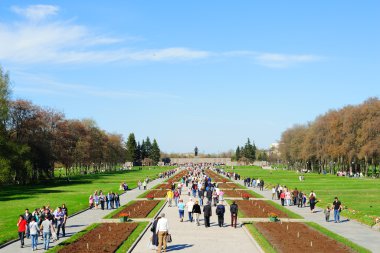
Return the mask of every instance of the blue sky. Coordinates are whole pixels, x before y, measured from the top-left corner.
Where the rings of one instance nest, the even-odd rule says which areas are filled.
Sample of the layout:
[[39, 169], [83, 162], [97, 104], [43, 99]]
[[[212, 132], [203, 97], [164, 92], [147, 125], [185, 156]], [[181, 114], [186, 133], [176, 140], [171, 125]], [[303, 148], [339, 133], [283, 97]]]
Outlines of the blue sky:
[[369, 97], [380, 96], [380, 50], [379, 15], [380, 3], [376, 1], [233, 1], [111, 1], [58, 1], [16, 1], [2, 0], [0, 4], [0, 64], [11, 73], [13, 98], [28, 99], [37, 104], [64, 112], [68, 118], [93, 118], [102, 129], [127, 135], [133, 131], [139, 140], [148, 136], [157, 139], [163, 152], [191, 152], [196, 144], [202, 152], [220, 152], [235, 148], [249, 137], [261, 148], [265, 148], [280, 138], [282, 132], [296, 123], [305, 123], [328, 110], [362, 102]]

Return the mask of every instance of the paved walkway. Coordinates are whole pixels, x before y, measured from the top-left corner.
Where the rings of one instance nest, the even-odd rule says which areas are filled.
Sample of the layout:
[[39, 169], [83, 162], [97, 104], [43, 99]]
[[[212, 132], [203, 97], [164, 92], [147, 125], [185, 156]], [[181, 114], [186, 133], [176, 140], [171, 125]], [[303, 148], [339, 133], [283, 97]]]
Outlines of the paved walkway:
[[[330, 222], [326, 222], [324, 216], [323, 209], [319, 208], [316, 208], [316, 213], [311, 213], [309, 207], [303, 208], [299, 208], [295, 206], [289, 206], [288, 209], [303, 216], [306, 221], [311, 221], [316, 223], [326, 228], [331, 231], [344, 237], [370, 250], [375, 253], [380, 252], [380, 233], [371, 229], [371, 228], [358, 222], [353, 220], [349, 220], [341, 216], [341, 223], [333, 223], [333, 211], [330, 217]], [[267, 190], [261, 191], [257, 188], [248, 187], [252, 190], [262, 195], [267, 199], [271, 200], [271, 190]], [[236, 181], [242, 185], [244, 185], [244, 180]], [[274, 200], [274, 202], [281, 204], [279, 200]], [[334, 202], [332, 198], [331, 203]], [[318, 192], [315, 193], [318, 195]]]
[[[167, 252], [179, 251], [185, 253], [214, 252], [222, 253], [241, 252], [248, 252], [252, 253], [261, 252], [252, 238], [242, 227], [234, 228], [230, 227], [230, 216], [229, 207], [226, 207], [225, 222], [225, 227], [220, 228], [217, 223], [217, 217], [215, 213], [215, 208], [213, 208], [213, 215], [211, 218], [211, 228], [205, 228], [203, 220], [203, 211], [200, 220], [201, 225], [199, 226], [194, 223], [188, 222], [186, 209], [184, 222], [180, 222], [177, 207], [169, 207], [166, 205], [162, 212], [165, 213], [169, 221], [169, 232], [172, 234], [173, 242], [168, 245]], [[149, 228], [145, 234], [132, 252], [137, 253], [156, 252], [153, 250], [149, 250], [147, 246], [152, 235]], [[187, 202], [189, 197], [183, 194], [180, 198], [183, 198], [185, 204]], [[183, 192], [184, 193], [188, 192], [186, 188]]]
[[[66, 226], [66, 237], [60, 238], [58, 242], [50, 243], [50, 248], [51, 248], [64, 241], [74, 234], [84, 229], [88, 226], [94, 223], [101, 222], [102, 218], [106, 215], [116, 209], [109, 210], [93, 209], [92, 210], [88, 210], [68, 219]], [[31, 252], [31, 239], [25, 239], [25, 243], [24, 248], [20, 248], [20, 242], [18, 241], [7, 246], [1, 249], [0, 248], [0, 253]], [[121, 205], [125, 204], [132, 200], [136, 199], [137, 196], [144, 192], [143, 190], [138, 190], [138, 187], [120, 196]], [[150, 189], [154, 186], [164, 181], [166, 179], [156, 179], [148, 184], [147, 189]], [[38, 252], [44, 252], [43, 247], [43, 241], [40, 236], [38, 242]]]

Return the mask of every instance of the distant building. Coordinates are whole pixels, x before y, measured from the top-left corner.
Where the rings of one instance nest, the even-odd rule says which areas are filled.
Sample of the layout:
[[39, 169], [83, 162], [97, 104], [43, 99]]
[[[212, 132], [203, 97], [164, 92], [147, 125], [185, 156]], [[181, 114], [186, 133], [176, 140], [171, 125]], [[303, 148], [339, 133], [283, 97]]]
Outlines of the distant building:
[[279, 156], [280, 154], [279, 147], [279, 143], [272, 143], [270, 146], [269, 150], [270, 154], [273, 154]]

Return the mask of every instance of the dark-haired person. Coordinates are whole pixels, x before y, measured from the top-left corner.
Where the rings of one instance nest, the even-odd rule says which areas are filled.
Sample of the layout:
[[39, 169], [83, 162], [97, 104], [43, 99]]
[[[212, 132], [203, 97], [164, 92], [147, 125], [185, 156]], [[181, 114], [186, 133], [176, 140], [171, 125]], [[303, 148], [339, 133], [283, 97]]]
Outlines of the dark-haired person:
[[338, 199], [338, 197], [335, 197], [333, 204], [334, 212], [334, 222], [336, 223], [340, 223], [340, 213], [342, 209], [342, 207], [341, 203]]
[[231, 227], [232, 227], [236, 228], [237, 224], [238, 208], [238, 206], [234, 200], [233, 203], [230, 207], [231, 219]]
[[[23, 216], [28, 225], [31, 221], [32, 215], [29, 211], [29, 209], [25, 209], [25, 212]], [[30, 236], [30, 231], [29, 226], [27, 226], [26, 234], [26, 238], [28, 238], [29, 240]]]
[[32, 217], [31, 220], [30, 224], [29, 222], [29, 227], [30, 235], [32, 243], [32, 251], [37, 250], [38, 240], [38, 236], [40, 232], [39, 227], [37, 222], [36, 222], [34, 217]]
[[25, 220], [23, 215], [20, 215], [19, 218], [17, 225], [18, 227], [18, 235], [21, 243], [21, 247], [22, 249], [24, 245], [24, 241], [25, 233], [27, 228], [27, 224], [26, 220]]

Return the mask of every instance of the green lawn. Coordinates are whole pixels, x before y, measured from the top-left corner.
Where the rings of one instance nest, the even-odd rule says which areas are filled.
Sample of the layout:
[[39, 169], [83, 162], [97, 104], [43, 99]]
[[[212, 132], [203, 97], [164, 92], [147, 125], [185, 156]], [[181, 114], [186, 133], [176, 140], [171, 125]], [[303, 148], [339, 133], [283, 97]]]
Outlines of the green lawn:
[[2, 215], [0, 222], [0, 245], [10, 240], [17, 238], [17, 225], [18, 215], [23, 213], [26, 207], [31, 211], [35, 208], [45, 205], [49, 205], [53, 208], [65, 202], [69, 210], [69, 214], [82, 210], [88, 207], [88, 197], [96, 190], [103, 190], [103, 192], [113, 191], [119, 192], [119, 186], [122, 182], [126, 182], [130, 188], [136, 188], [138, 180], [143, 180], [148, 176], [152, 179], [158, 176], [159, 173], [174, 168], [172, 167], [146, 167], [142, 170], [134, 169], [129, 171], [117, 172], [106, 174], [95, 174], [70, 177], [70, 183], [58, 180], [41, 185], [27, 186], [4, 186], [0, 187], [0, 208]]
[[244, 177], [263, 178], [267, 187], [278, 183], [292, 188], [296, 187], [308, 194], [312, 190], [314, 190], [319, 201], [317, 205], [324, 208], [327, 204], [331, 205], [335, 196], [338, 196], [342, 203], [347, 208], [341, 213], [346, 217], [357, 220], [365, 224], [370, 225], [374, 225], [374, 219], [380, 215], [380, 179], [363, 179], [339, 177], [332, 175], [305, 174], [305, 181], [300, 182], [296, 172], [283, 170], [266, 170], [253, 166], [235, 166], [234, 171]]

